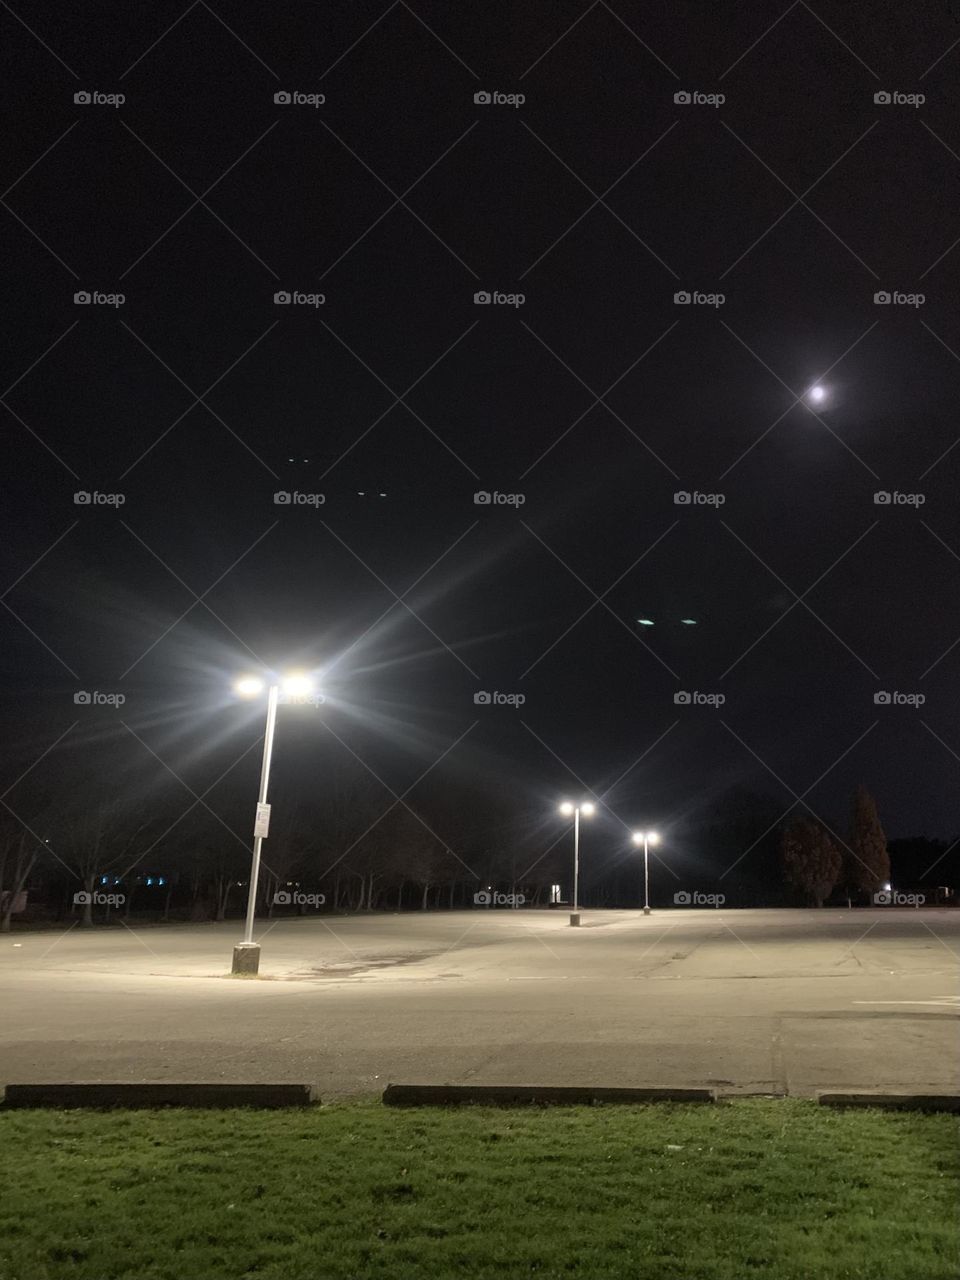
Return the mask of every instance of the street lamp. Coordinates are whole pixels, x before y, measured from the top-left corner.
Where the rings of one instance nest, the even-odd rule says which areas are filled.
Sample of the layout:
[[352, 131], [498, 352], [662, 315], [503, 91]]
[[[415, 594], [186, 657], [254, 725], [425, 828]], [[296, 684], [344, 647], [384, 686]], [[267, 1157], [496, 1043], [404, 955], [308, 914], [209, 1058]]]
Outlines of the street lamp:
[[656, 831], [633, 832], [632, 838], [634, 845], [643, 845], [644, 855], [644, 899], [643, 914], [650, 915], [649, 894], [648, 849], [650, 845], [658, 845], [660, 837]]
[[560, 813], [566, 816], [574, 815], [574, 870], [573, 893], [573, 911], [570, 916], [569, 922], [571, 926], [580, 926], [580, 920], [578, 894], [579, 880], [579, 842], [580, 820], [581, 813], [586, 817], [592, 816], [596, 810], [593, 802], [586, 802], [578, 805], [565, 801], [560, 806]]
[[[253, 934], [261, 856], [262, 840], [268, 836], [270, 809], [267, 798], [277, 710], [281, 688], [280, 683], [270, 683], [268, 690], [266, 723], [260, 781], [254, 828], [254, 837], [245, 929], [243, 943], [234, 946], [232, 968], [233, 975], [256, 975], [259, 969], [260, 945], [253, 941]], [[295, 697], [306, 695], [313, 689], [313, 680], [303, 673], [292, 673], [282, 680], [283, 692]], [[248, 699], [258, 697], [267, 686], [263, 679], [253, 674], [238, 678], [234, 685], [236, 695]]]

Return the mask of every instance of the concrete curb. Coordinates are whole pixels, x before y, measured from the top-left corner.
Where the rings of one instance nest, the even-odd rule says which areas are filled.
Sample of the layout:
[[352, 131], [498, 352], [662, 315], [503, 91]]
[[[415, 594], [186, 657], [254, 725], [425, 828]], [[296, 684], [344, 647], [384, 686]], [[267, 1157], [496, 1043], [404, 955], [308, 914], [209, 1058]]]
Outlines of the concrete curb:
[[382, 1100], [385, 1105], [397, 1106], [458, 1105], [474, 1103], [505, 1106], [529, 1104], [563, 1104], [681, 1102], [716, 1103], [715, 1089], [627, 1087], [472, 1085], [423, 1085], [390, 1083], [384, 1091]]
[[960, 1113], [960, 1095], [956, 1094], [930, 1095], [875, 1092], [833, 1093], [818, 1091], [816, 1097], [819, 1105], [843, 1108], [857, 1108], [874, 1107], [895, 1110], [908, 1110]]
[[52, 1083], [48, 1084], [7, 1084], [3, 1103], [6, 1108], [145, 1108], [172, 1107], [224, 1108], [241, 1106], [263, 1108], [300, 1107], [321, 1101], [316, 1086], [303, 1084], [169, 1083]]

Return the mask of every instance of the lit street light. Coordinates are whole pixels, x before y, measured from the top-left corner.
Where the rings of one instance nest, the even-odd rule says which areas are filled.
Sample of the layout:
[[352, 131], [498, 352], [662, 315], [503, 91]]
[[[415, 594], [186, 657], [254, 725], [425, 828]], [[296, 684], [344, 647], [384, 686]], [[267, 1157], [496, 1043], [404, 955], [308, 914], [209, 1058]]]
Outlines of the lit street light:
[[643, 911], [645, 915], [650, 915], [649, 895], [648, 846], [658, 844], [660, 838], [657, 832], [651, 830], [633, 833], [632, 839], [634, 844], [643, 846], [644, 854], [644, 902]]
[[[253, 934], [261, 856], [262, 840], [268, 836], [270, 809], [267, 798], [277, 710], [281, 688], [281, 684], [271, 683], [268, 690], [266, 722], [260, 782], [254, 828], [254, 837], [245, 930], [243, 942], [234, 947], [232, 969], [234, 975], [256, 975], [259, 969], [260, 945], [253, 941]], [[301, 697], [313, 691], [313, 681], [308, 675], [293, 673], [284, 678], [282, 685], [284, 692], [293, 697]], [[266, 686], [265, 681], [257, 676], [243, 676], [234, 683], [234, 692], [242, 698], [254, 698], [260, 695]]]
[[570, 916], [570, 926], [580, 926], [580, 920], [578, 894], [579, 878], [579, 843], [580, 817], [581, 813], [588, 818], [595, 813], [595, 806], [590, 801], [576, 806], [570, 802], [563, 802], [560, 806], [560, 813], [566, 816], [574, 815], [574, 870], [573, 893], [573, 911]]

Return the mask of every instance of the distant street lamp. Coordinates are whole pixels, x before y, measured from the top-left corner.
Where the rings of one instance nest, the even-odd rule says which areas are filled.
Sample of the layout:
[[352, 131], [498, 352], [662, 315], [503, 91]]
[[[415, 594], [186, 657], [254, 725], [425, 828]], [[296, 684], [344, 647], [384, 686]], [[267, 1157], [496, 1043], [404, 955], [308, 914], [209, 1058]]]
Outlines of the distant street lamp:
[[[254, 828], [254, 837], [245, 930], [243, 942], [234, 947], [232, 969], [234, 975], [256, 975], [259, 969], [260, 945], [253, 941], [253, 934], [261, 856], [262, 841], [268, 834], [270, 811], [267, 798], [277, 710], [282, 684], [271, 683], [268, 690], [266, 722], [260, 782]], [[282, 680], [283, 691], [294, 698], [308, 695], [314, 687], [311, 677], [300, 673], [292, 673]], [[267, 686], [265, 681], [257, 676], [243, 676], [234, 683], [234, 691], [240, 697], [251, 699], [259, 696]]]
[[632, 839], [634, 844], [643, 846], [644, 854], [644, 899], [643, 914], [650, 915], [649, 894], [648, 849], [649, 845], [655, 845], [659, 843], [659, 834], [654, 830], [633, 833]]
[[560, 812], [565, 816], [574, 816], [574, 870], [573, 893], [573, 911], [570, 916], [569, 922], [571, 926], [580, 926], [580, 921], [578, 891], [579, 881], [579, 843], [580, 817], [581, 813], [588, 818], [595, 813], [595, 807], [591, 801], [576, 805], [570, 802], [563, 802], [560, 806]]

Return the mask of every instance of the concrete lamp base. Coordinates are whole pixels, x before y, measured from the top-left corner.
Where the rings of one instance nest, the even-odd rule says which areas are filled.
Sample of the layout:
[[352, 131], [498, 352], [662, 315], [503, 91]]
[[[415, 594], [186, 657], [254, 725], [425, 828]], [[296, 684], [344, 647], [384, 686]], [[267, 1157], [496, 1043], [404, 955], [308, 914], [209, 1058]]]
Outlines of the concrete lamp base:
[[579, 912], [570, 914], [569, 921], [570, 926], [578, 927], [581, 923], [581, 916]]
[[259, 944], [253, 943], [243, 943], [235, 946], [233, 951], [232, 974], [238, 976], [257, 976], [259, 968], [260, 948]]
[[651, 909], [648, 905], [643, 908], [643, 915], [647, 915], [651, 914]]

